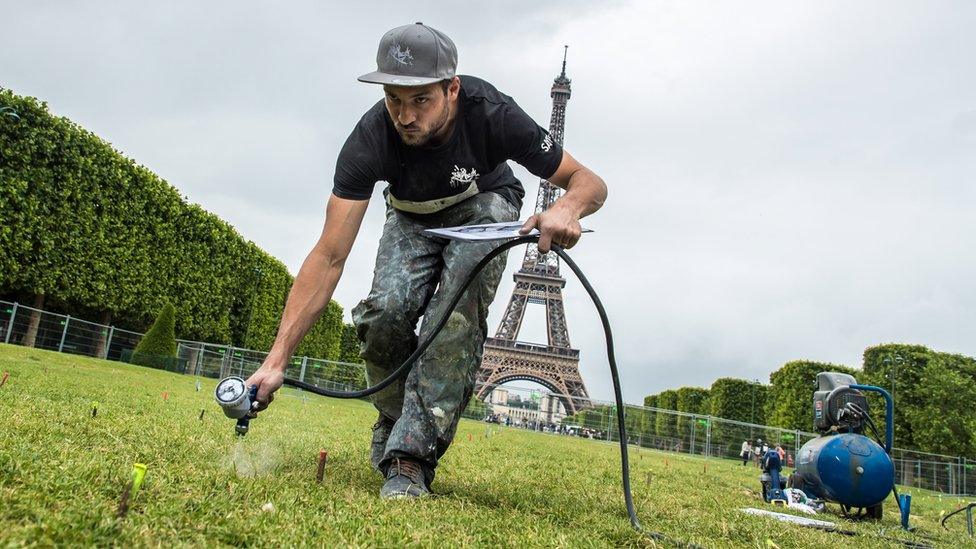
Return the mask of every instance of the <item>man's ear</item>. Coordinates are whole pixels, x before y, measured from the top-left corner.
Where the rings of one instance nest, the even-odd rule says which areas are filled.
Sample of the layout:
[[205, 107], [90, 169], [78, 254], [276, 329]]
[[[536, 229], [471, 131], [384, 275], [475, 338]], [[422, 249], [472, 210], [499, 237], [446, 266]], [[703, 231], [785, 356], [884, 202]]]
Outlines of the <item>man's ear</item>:
[[460, 78], [456, 75], [451, 81], [448, 87], [448, 95], [450, 99], [454, 99], [459, 94], [460, 88]]

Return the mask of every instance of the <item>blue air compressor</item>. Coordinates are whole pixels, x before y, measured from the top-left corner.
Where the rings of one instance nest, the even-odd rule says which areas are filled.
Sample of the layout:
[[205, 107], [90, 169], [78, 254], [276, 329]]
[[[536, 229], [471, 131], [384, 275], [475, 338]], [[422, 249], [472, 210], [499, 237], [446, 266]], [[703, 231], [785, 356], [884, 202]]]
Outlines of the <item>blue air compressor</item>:
[[[841, 373], [821, 372], [816, 377], [817, 388], [813, 398], [814, 426], [820, 436], [809, 441], [800, 448], [796, 458], [796, 470], [792, 479], [792, 487], [802, 489], [808, 496], [840, 504], [844, 514], [879, 519], [882, 515], [882, 503], [894, 488], [894, 466], [890, 455], [893, 436], [893, 402], [889, 393], [878, 387], [858, 384], [853, 376]], [[886, 432], [882, 447], [879, 433], [870, 415], [865, 392], [874, 392], [882, 395], [886, 403]], [[907, 518], [904, 511], [909, 501], [900, 502], [896, 499], [902, 512], [902, 523]], [[870, 428], [878, 443], [865, 435], [865, 428]]]

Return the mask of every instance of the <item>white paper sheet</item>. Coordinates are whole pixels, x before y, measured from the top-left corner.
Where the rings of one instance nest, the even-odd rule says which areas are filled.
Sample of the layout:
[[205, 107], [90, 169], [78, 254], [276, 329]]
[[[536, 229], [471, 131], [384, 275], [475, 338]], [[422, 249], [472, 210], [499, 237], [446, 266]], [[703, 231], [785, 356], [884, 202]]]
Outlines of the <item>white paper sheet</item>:
[[829, 522], [792, 515], [753, 508], [742, 508], [740, 510], [748, 514], [754, 515], [767, 516], [782, 521], [789, 522], [805, 526], [810, 526], [818, 528], [834, 528], [836, 524]]
[[[503, 240], [507, 240], [530, 235], [537, 236], [541, 233], [535, 228], [526, 235], [518, 234], [525, 221], [513, 221], [487, 224], [461, 226], [437, 229], [429, 229], [424, 231], [425, 234], [456, 240], [469, 242]], [[593, 231], [583, 228], [584, 233]]]

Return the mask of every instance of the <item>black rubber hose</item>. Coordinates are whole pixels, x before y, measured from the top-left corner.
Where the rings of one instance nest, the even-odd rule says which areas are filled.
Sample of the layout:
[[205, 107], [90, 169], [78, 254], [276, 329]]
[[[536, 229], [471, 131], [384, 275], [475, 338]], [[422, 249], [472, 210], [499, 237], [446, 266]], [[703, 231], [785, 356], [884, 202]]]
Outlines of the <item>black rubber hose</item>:
[[[863, 414], [869, 427], [877, 440], [878, 443], [882, 445], [882, 448], [889, 447], [891, 441], [883, 440], [873, 420], [867, 410], [857, 407]], [[899, 509], [900, 513], [904, 513], [901, 500], [897, 490], [896, 482], [893, 482], [892, 490], [895, 500], [896, 505]]]
[[972, 502], [956, 510], [949, 513], [942, 518], [940, 523], [943, 528], [948, 531], [948, 529], [946, 525], [946, 521], [951, 517], [962, 512], [972, 508], [976, 507], [976, 502]]
[[408, 373], [414, 364], [423, 354], [446, 324], [450, 316], [449, 312], [454, 310], [469, 286], [492, 259], [511, 248], [519, 245], [538, 241], [538, 236], [526, 236], [505, 242], [492, 250], [476, 264], [461, 287], [452, 298], [445, 313], [432, 330], [430, 337], [423, 341], [409, 357], [387, 377], [374, 385], [361, 390], [351, 391], [341, 391], [323, 388], [297, 380], [285, 378], [284, 384], [300, 388], [319, 395], [344, 399], [360, 398], [371, 395], [385, 388]]
[[628, 440], [625, 421], [625, 408], [623, 403], [618, 372], [616, 364], [612, 332], [607, 314], [599, 297], [579, 267], [560, 246], [552, 246], [553, 251], [559, 255], [575, 274], [587, 292], [598, 312], [604, 330], [607, 349], [608, 360], [613, 384], [618, 424], [618, 433], [620, 445], [623, 489], [626, 507], [632, 525], [635, 530], [657, 540], [666, 542], [681, 547], [697, 548], [698, 546], [670, 538], [663, 533], [644, 530], [638, 520], [634, 507], [630, 483], [628, 448]]
[[[699, 546], [671, 538], [662, 533], [644, 530], [638, 521], [634, 507], [630, 483], [627, 437], [623, 402], [615, 357], [612, 333], [608, 317], [600, 299], [580, 268], [561, 247], [552, 244], [552, 251], [559, 255], [575, 274], [586, 290], [598, 311], [605, 334], [608, 357], [616, 402], [622, 470], [622, 482], [626, 508], [632, 525], [635, 530], [652, 538], [681, 547], [698, 548]], [[284, 378], [284, 384], [324, 396], [339, 398], [359, 398], [370, 395], [381, 390], [408, 373], [413, 364], [420, 358], [445, 325], [450, 315], [445, 313], [432, 330], [429, 337], [395, 370], [386, 378], [372, 386], [356, 391], [340, 391], [323, 388], [307, 383], [289, 378]], [[451, 311], [457, 306], [465, 291], [490, 261], [503, 252], [513, 247], [538, 241], [538, 236], [526, 236], [505, 242], [490, 251], [473, 269], [452, 299], [446, 310]]]

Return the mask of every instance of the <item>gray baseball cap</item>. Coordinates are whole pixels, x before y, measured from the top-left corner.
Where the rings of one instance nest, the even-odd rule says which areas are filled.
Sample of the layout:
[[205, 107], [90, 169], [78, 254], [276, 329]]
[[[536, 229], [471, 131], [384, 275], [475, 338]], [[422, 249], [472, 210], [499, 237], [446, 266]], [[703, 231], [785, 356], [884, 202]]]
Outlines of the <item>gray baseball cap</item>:
[[457, 50], [452, 40], [443, 33], [421, 23], [396, 27], [384, 34], [380, 41], [376, 59], [377, 70], [361, 76], [357, 79], [362, 82], [402, 86], [421, 86], [455, 77], [457, 62]]

